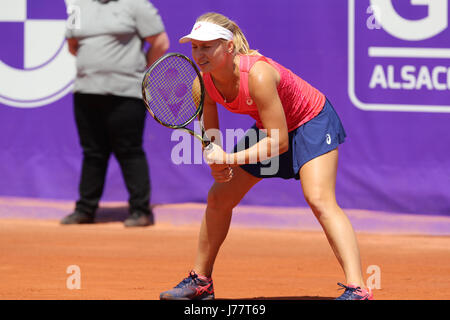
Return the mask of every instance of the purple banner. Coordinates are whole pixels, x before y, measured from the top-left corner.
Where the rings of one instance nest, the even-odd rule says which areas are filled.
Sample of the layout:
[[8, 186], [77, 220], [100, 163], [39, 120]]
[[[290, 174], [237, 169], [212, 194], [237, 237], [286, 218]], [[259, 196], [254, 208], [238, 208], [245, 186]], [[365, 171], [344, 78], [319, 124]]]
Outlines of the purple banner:
[[[338, 202], [345, 208], [437, 215], [450, 215], [450, 56], [449, 0], [365, 0], [279, 1], [253, 0], [209, 1], [153, 0], [153, 4], [159, 9], [171, 41], [170, 52], [179, 52], [190, 56], [190, 45], [178, 45], [178, 39], [189, 32], [196, 18], [205, 12], [214, 11], [225, 14], [238, 23], [248, 39], [251, 47], [287, 67], [327, 95], [340, 116], [348, 135], [347, 141], [341, 146], [337, 188]], [[0, 195], [76, 200], [81, 162], [81, 154], [73, 116], [71, 91], [75, 72], [74, 58], [70, 55], [64, 42], [64, 32], [67, 25], [67, 9], [63, 0], [15, 0], [0, 2]], [[193, 164], [177, 164], [173, 157], [181, 138], [148, 117], [145, 137], [145, 147], [150, 165], [152, 184], [152, 203], [205, 202], [208, 190], [213, 181], [206, 164], [196, 164], [194, 150], [191, 155]], [[269, 178], [255, 186], [243, 200], [243, 204], [283, 206], [305, 206], [300, 182]], [[121, 174], [116, 161], [111, 159], [103, 200], [126, 200], [127, 196]], [[221, 131], [235, 128], [246, 129], [254, 123], [249, 117], [232, 114], [220, 107]]]
[[[448, 101], [450, 86], [450, 51], [449, 47], [450, 31], [448, 27], [448, 0], [428, 1], [431, 5], [412, 5], [413, 1], [408, 0], [386, 1], [382, 0], [358, 1], [349, 1], [349, 88], [352, 102], [361, 109], [379, 111], [385, 110], [390, 111], [450, 112], [450, 101]], [[370, 14], [368, 19], [364, 12]]]

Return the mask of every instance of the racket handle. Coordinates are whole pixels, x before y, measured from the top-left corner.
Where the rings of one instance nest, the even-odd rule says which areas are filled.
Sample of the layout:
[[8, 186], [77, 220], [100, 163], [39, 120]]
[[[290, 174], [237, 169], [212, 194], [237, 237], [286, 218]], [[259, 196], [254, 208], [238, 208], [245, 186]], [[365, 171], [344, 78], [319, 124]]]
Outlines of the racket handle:
[[209, 150], [213, 148], [213, 145], [210, 140], [203, 140], [203, 144], [204, 150]]

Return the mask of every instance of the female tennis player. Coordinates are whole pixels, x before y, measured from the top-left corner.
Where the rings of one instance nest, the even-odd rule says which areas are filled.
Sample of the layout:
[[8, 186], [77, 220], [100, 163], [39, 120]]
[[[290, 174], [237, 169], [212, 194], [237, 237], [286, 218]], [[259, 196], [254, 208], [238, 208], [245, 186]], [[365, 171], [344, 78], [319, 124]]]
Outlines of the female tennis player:
[[[358, 244], [351, 223], [336, 202], [335, 187], [338, 159], [338, 145], [343, 143], [346, 135], [340, 120], [328, 99], [319, 91], [281, 65], [249, 48], [248, 42], [237, 24], [219, 13], [207, 13], [198, 18], [190, 34], [180, 39], [180, 43], [191, 42], [193, 58], [201, 70], [207, 92], [204, 105], [204, 125], [207, 132], [219, 128], [217, 102], [232, 112], [249, 115], [256, 120], [255, 126], [247, 132], [248, 137], [239, 142], [232, 153], [225, 153], [217, 139], [212, 150], [204, 153], [215, 181], [208, 194], [207, 206], [200, 230], [197, 256], [192, 272], [174, 288], [160, 294], [160, 299], [214, 299], [214, 291], [212, 278], [213, 266], [219, 250], [228, 233], [233, 209], [253, 186], [262, 179], [274, 177], [300, 180], [305, 199], [323, 228], [332, 249], [344, 271], [346, 284], [337, 283], [345, 289], [339, 300], [361, 300], [372, 299], [372, 291], [364, 286]], [[268, 170], [262, 162], [269, 159], [279, 164], [278, 170]], [[254, 145], [246, 145], [246, 140], [254, 140]], [[256, 131], [259, 140], [250, 139]]]

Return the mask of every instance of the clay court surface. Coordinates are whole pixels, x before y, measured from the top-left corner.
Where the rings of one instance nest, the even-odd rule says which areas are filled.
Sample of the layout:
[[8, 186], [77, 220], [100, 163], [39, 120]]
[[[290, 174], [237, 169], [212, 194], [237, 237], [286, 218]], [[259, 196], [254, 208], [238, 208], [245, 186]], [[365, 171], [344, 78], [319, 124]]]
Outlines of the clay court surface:
[[[159, 293], [177, 284], [190, 271], [196, 251], [199, 222], [195, 219], [188, 223], [172, 223], [163, 220], [150, 227], [134, 229], [125, 228], [119, 219], [105, 219], [93, 225], [61, 226], [56, 218], [24, 218], [22, 213], [12, 218], [4, 214], [0, 221], [0, 299], [6, 300], [31, 299], [102, 299], [138, 299], [153, 300], [159, 298]], [[217, 260], [214, 275], [216, 298], [221, 299], [329, 299], [340, 295], [336, 282], [345, 282], [340, 269], [323, 233], [318, 230], [301, 230], [294, 228], [269, 228], [249, 227], [234, 223]], [[365, 232], [357, 231], [364, 271], [372, 264], [380, 268], [380, 289], [374, 290], [376, 299], [450, 299], [450, 236], [399, 233], [397, 234]], [[68, 277], [67, 268], [73, 264], [80, 268], [81, 289], [69, 290], [66, 285]], [[366, 280], [372, 273], [366, 273]]]

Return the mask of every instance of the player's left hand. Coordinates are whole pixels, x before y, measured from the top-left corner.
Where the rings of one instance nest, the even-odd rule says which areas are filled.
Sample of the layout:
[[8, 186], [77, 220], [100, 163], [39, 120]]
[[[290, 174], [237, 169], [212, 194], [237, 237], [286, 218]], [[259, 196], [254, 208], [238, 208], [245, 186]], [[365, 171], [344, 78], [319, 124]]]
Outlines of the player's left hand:
[[206, 163], [210, 165], [215, 164], [227, 164], [228, 155], [219, 145], [212, 143], [211, 142], [212, 147], [205, 149], [203, 155], [204, 153], [204, 158]]

